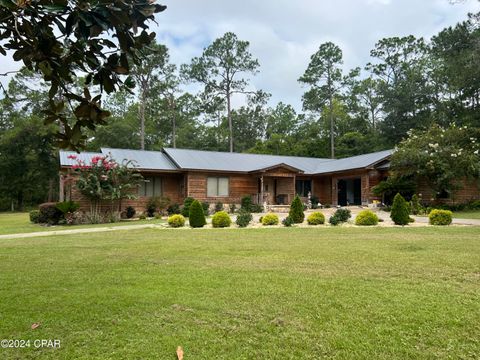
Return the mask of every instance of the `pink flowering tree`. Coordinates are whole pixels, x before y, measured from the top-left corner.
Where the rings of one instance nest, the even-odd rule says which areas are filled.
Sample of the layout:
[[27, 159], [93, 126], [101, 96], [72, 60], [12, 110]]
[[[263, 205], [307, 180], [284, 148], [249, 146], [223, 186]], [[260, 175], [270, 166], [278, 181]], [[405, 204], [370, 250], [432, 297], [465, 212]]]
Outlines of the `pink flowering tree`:
[[68, 157], [77, 162], [71, 168], [77, 174], [76, 185], [81, 194], [90, 200], [90, 211], [93, 219], [99, 219], [100, 215], [100, 206], [105, 202], [109, 202], [113, 214], [116, 210], [121, 211], [121, 203], [123, 199], [132, 199], [136, 198], [134, 189], [139, 187], [143, 178], [135, 169], [133, 162], [125, 160], [120, 164], [118, 163], [108, 155], [104, 156], [94, 156], [88, 163], [78, 158], [75, 154]]

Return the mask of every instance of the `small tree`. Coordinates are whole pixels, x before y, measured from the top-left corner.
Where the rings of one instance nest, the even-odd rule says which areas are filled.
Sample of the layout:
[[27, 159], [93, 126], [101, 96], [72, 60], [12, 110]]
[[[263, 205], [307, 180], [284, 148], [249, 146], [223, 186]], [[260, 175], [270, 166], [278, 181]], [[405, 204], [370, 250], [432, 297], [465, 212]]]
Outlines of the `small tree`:
[[300, 199], [298, 195], [296, 195], [290, 207], [289, 216], [293, 221], [295, 223], [301, 223], [303, 222], [305, 217], [303, 209], [303, 204]]
[[191, 204], [189, 210], [189, 220], [190, 226], [194, 228], [198, 228], [202, 227], [206, 225], [206, 221], [204, 212], [203, 208], [201, 204], [198, 200], [194, 200]]
[[407, 225], [410, 221], [410, 210], [409, 205], [405, 199], [398, 193], [394, 198], [390, 216], [396, 225]]

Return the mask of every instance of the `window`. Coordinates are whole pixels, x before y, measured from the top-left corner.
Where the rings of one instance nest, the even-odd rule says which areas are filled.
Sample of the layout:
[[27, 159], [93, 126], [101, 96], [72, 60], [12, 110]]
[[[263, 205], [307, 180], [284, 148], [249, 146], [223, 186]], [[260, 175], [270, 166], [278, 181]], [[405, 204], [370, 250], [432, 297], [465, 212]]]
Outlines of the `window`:
[[297, 194], [301, 197], [308, 197], [308, 193], [311, 192], [312, 187], [311, 186], [311, 180], [296, 180], [296, 194]]
[[144, 181], [140, 183], [142, 184], [141, 185], [139, 189], [139, 196], [152, 197], [156, 196], [160, 196], [163, 194], [162, 183], [162, 178], [160, 177], [144, 177]]
[[207, 180], [207, 196], [210, 197], [215, 197], [228, 196], [229, 194], [229, 179], [226, 177], [208, 177]]

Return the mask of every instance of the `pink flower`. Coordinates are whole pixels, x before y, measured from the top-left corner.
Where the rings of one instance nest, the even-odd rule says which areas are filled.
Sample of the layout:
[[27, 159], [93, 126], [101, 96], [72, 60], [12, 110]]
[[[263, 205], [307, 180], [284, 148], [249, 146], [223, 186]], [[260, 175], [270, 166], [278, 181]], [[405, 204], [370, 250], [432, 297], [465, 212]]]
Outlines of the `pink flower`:
[[69, 159], [76, 160], [77, 158], [77, 156], [75, 155], [70, 155], [66, 157]]

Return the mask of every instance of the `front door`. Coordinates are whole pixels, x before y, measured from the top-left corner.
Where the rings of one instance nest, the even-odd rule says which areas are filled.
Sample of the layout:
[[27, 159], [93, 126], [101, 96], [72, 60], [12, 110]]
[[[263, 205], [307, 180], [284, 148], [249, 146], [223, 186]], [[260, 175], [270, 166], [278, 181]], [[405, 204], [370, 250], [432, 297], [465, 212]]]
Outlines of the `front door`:
[[346, 206], [347, 204], [347, 181], [342, 179], [343, 180], [338, 180], [337, 186], [338, 192], [338, 205], [342, 206]]

